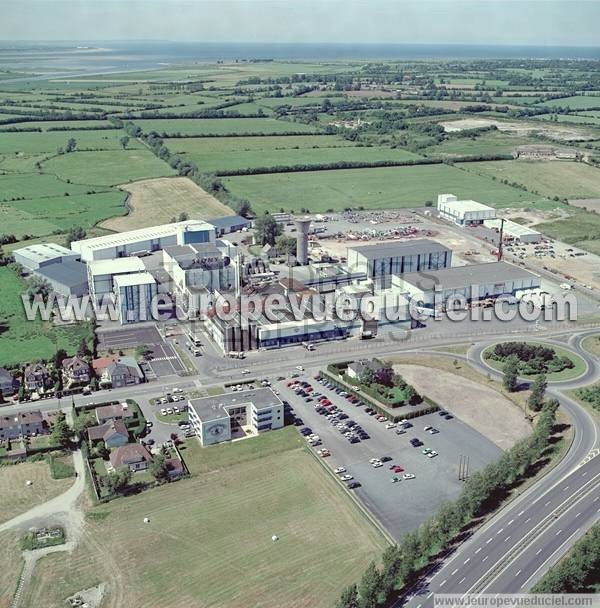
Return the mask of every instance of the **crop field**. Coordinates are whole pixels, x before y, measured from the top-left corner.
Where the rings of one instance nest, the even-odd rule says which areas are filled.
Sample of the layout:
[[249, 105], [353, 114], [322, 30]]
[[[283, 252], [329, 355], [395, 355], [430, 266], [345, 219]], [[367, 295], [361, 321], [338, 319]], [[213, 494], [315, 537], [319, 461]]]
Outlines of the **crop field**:
[[309, 208], [311, 212], [323, 212], [329, 209], [342, 210], [347, 207], [383, 208], [420, 207], [428, 201], [434, 202], [440, 192], [453, 192], [460, 198], [470, 198], [495, 206], [524, 206], [542, 198], [460, 168], [441, 164], [406, 167], [394, 167], [245, 176], [231, 177], [224, 180], [230, 190], [238, 196], [246, 196], [250, 201], [254, 210], [260, 214], [267, 210], [276, 211], [282, 208], [299, 212], [301, 208]]
[[428, 155], [438, 157], [450, 157], [504, 154], [511, 154], [516, 147], [523, 145], [539, 143], [539, 140], [498, 132], [487, 132], [475, 137], [469, 138], [464, 137], [458, 138], [450, 138], [440, 144], [425, 149]]
[[316, 132], [315, 128], [305, 124], [268, 118], [227, 118], [225, 119], [155, 119], [149, 120], [137, 119], [133, 122], [147, 132], [155, 131], [159, 133], [176, 134], [183, 134], [192, 136], [215, 135], [275, 134], [289, 132], [300, 133], [304, 132], [309, 133]]
[[0, 203], [0, 229], [3, 234], [13, 234], [20, 238], [25, 234], [35, 236], [51, 235], [54, 231], [65, 231], [74, 227], [90, 228], [102, 220], [116, 216], [123, 215], [126, 211], [124, 204], [125, 195], [121, 192], [111, 191], [96, 194], [41, 198], [22, 201]]
[[228, 207], [207, 193], [188, 178], [179, 177], [144, 180], [123, 186], [122, 189], [130, 193], [129, 206], [132, 212], [122, 217], [114, 217], [102, 223], [101, 226], [108, 229], [118, 231], [130, 230], [169, 222], [181, 213], [186, 213], [190, 219], [209, 219], [233, 214], [232, 208]]
[[[56, 555], [43, 558], [37, 567], [25, 601], [29, 605], [43, 605], [47, 608], [60, 608], [71, 593], [102, 581], [109, 583], [103, 607], [138, 606], [157, 608], [172, 605], [182, 608], [196, 607], [200, 597], [203, 605], [233, 608], [242, 605], [275, 608], [300, 605], [306, 608], [328, 608], [333, 605], [342, 588], [359, 577], [363, 569], [385, 547], [382, 538], [362, 517], [342, 490], [328, 477], [300, 443], [295, 429], [282, 429], [288, 443], [252, 460], [211, 457], [210, 470], [185, 480], [91, 509], [88, 515], [83, 545], [71, 555]], [[229, 447], [246, 451], [240, 442]], [[276, 543], [270, 539], [274, 533], [280, 538]], [[149, 524], [142, 523], [145, 516], [151, 520]], [[248, 440], [260, 443], [263, 437]]]
[[[63, 129], [67, 129], [72, 131], [81, 130], [92, 130], [97, 127], [102, 126], [112, 126], [108, 120], [55, 120], [43, 121], [31, 121], [9, 124], [11, 125], [0, 125], [0, 131], [11, 132], [21, 129], [26, 129], [28, 133], [32, 129], [42, 129], [42, 131], [52, 131], [58, 129], [64, 133]], [[4, 95], [3, 91], [0, 95]]]
[[42, 164], [43, 171], [55, 174], [64, 180], [69, 180], [74, 184], [85, 184], [91, 186], [108, 186], [121, 184], [147, 178], [169, 176], [175, 173], [168, 165], [156, 157], [147, 149], [138, 150], [103, 151], [93, 152], [75, 152], [51, 158]]
[[565, 97], [543, 102], [540, 105], [552, 107], [568, 107], [575, 110], [582, 109], [595, 109], [600, 108], [600, 96], [594, 96], [584, 95], [586, 96], [578, 95], [580, 96]]
[[464, 165], [471, 172], [490, 177], [494, 177], [498, 180], [506, 180], [524, 185], [529, 190], [539, 192], [541, 196], [551, 198], [555, 196], [562, 198], [600, 198], [600, 169], [581, 163], [562, 161], [547, 162], [537, 161], [516, 160], [510, 161], [471, 163]]
[[55, 327], [49, 322], [39, 320], [27, 321], [20, 294], [26, 293], [26, 283], [18, 278], [9, 267], [0, 267], [0, 321], [0, 366], [15, 364], [35, 358], [46, 359], [52, 358], [58, 348], [64, 348], [70, 355], [75, 354], [80, 343], [85, 338], [90, 344], [92, 337], [92, 331], [88, 324], [81, 324], [70, 326]]

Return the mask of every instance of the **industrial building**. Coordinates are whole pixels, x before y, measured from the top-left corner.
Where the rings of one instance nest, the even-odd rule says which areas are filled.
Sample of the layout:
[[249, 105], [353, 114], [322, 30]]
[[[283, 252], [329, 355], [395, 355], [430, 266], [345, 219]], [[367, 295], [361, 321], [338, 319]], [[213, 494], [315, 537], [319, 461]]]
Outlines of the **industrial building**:
[[217, 239], [227, 234], [240, 231], [249, 228], [251, 224], [251, 221], [239, 215], [234, 215], [232, 216], [227, 216], [206, 221], [213, 226], [214, 226]]
[[452, 194], [439, 194], [438, 199], [437, 207], [439, 216], [460, 226], [478, 225], [482, 224], [485, 220], [494, 219], [496, 215], [495, 209], [472, 200], [458, 200], [456, 196]]
[[[512, 240], [527, 244], [532, 244], [541, 242], [543, 235], [537, 231], [512, 221], [504, 219], [502, 230], [503, 232], [503, 240]], [[498, 219], [494, 219], [490, 220], [484, 220], [484, 227], [500, 232], [502, 220]]]
[[119, 233], [78, 241], [71, 243], [71, 249], [80, 254], [83, 261], [88, 262], [95, 260], [107, 260], [130, 256], [141, 256], [163, 249], [168, 246], [215, 242], [215, 227], [208, 223], [197, 220], [188, 220], [190, 221], [179, 222]]
[[404, 293], [414, 301], [422, 303], [422, 307], [429, 308], [443, 309], [447, 300], [453, 296], [463, 296], [468, 302], [505, 295], [513, 295], [519, 290], [540, 288], [541, 281], [540, 277], [518, 266], [504, 262], [490, 262], [479, 264], [453, 267], [425, 273], [411, 273], [393, 277], [392, 282], [393, 286]]
[[66, 260], [59, 263], [55, 263], [41, 267], [33, 273], [46, 280], [51, 286], [53, 292], [66, 297], [73, 296], [82, 296], [88, 293], [88, 285], [86, 265], [79, 261]]
[[87, 264], [88, 287], [92, 303], [95, 309], [105, 296], [114, 296], [114, 277], [121, 275], [125, 275], [145, 272], [145, 266], [141, 259], [136, 257], [127, 257], [111, 260], [102, 260], [92, 261]]
[[452, 250], [435, 241], [427, 239], [416, 239], [405, 241], [392, 241], [381, 243], [348, 247], [347, 252], [347, 266], [351, 272], [361, 272], [366, 274], [367, 279], [374, 279], [381, 282], [383, 286], [389, 286], [389, 279], [392, 275], [445, 268], [451, 266]]
[[30, 271], [34, 271], [47, 266], [64, 262], [81, 260], [80, 254], [64, 247], [53, 243], [45, 243], [32, 245], [14, 250], [13, 255], [16, 263], [20, 264], [24, 268]]
[[118, 275], [114, 277], [114, 286], [115, 302], [119, 315], [119, 319], [122, 324], [146, 321], [151, 319], [152, 307], [152, 303], [157, 294], [157, 285], [153, 276], [147, 272]]
[[335, 263], [312, 262], [311, 265], [290, 267], [286, 266], [280, 269], [280, 275], [302, 283], [307, 287], [312, 288], [322, 293], [334, 291], [339, 287], [366, 280], [367, 276], [365, 271], [352, 271], [345, 264]]
[[284, 408], [282, 402], [269, 387], [239, 392], [234, 392], [216, 396], [188, 400], [189, 420], [202, 446], [207, 446], [250, 435], [254, 435], [284, 426]]

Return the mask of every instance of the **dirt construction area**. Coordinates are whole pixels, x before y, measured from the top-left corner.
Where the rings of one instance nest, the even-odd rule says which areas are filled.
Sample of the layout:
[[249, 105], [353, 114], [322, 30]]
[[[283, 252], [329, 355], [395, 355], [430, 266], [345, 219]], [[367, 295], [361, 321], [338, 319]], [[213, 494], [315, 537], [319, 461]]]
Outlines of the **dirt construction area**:
[[198, 219], [205, 220], [229, 215], [233, 215], [233, 210], [222, 203], [185, 177], [175, 177], [144, 180], [123, 185], [121, 189], [129, 193], [128, 205], [131, 211], [125, 216], [112, 218], [101, 223], [100, 227], [119, 232], [168, 223], [182, 213], [186, 213], [190, 219]]
[[398, 373], [421, 394], [425, 394], [499, 447], [505, 450], [509, 448], [517, 441], [529, 435], [531, 431], [529, 423], [525, 420], [523, 412], [514, 404], [495, 390], [463, 377], [454, 375], [449, 372], [418, 365], [396, 364], [392, 367]]

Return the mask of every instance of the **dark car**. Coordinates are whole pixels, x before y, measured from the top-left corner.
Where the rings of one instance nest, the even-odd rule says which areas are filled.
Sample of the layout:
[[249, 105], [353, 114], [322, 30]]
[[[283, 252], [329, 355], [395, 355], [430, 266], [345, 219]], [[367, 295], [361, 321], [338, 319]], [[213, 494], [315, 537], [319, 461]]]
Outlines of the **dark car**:
[[384, 456], [380, 458], [380, 460], [382, 463], [391, 461], [392, 459], [392, 458], [388, 456]]
[[361, 487], [361, 485], [359, 482], [355, 481], [352, 481], [346, 485], [350, 489], [355, 489]]
[[446, 411], [442, 410], [441, 410], [437, 413], [441, 416], [445, 416], [447, 413]]
[[349, 442], [352, 444], [360, 442], [360, 438], [355, 436], [349, 438]]
[[422, 444], [420, 440], [416, 438], [414, 438], [410, 440], [410, 442], [413, 447], [418, 447]]
[[449, 420], [453, 419], [453, 415], [449, 414], [447, 414], [443, 417], [447, 420]]

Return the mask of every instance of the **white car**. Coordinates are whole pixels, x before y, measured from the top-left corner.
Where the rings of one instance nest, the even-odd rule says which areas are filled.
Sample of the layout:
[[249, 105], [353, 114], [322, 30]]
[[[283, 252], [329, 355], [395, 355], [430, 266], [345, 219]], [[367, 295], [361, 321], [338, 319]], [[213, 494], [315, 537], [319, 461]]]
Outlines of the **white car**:
[[437, 456], [439, 454], [435, 451], [432, 451], [427, 454], [428, 459], [429, 458], [433, 458]]
[[175, 414], [179, 414], [180, 412], [179, 408], [176, 406], [173, 407], [173, 411]]
[[377, 458], [371, 458], [369, 461], [370, 464], [373, 464], [377, 462], [379, 462], [381, 461]]
[[378, 468], [383, 466], [383, 463], [379, 461], [372, 463], [373, 468]]
[[298, 367], [297, 365], [295, 369], [297, 369], [299, 371], [304, 371], [304, 367], [300, 365]]
[[176, 388], [174, 388], [173, 391], [175, 393], [183, 393], [183, 389], [182, 389], [178, 387]]
[[335, 474], [341, 474], [346, 472], [346, 468], [344, 467], [337, 467], [334, 471]]
[[250, 374], [250, 370], [249, 369], [245, 369], [240, 372], [244, 375]]
[[423, 430], [425, 431], [429, 431], [432, 427], [430, 425], [426, 425], [428, 426], [425, 426]]
[[160, 411], [161, 415], [166, 416], [167, 414], [167, 410], [163, 408], [162, 407]]
[[166, 414], [172, 415], [174, 412], [175, 411], [171, 408], [167, 408], [166, 412], [168, 413]]
[[383, 422], [387, 420], [387, 418], [385, 416], [381, 415], [377, 417], [377, 421], [379, 422]]
[[353, 479], [353, 476], [349, 474], [345, 474], [340, 477], [340, 479], [343, 481], [348, 481]]
[[402, 477], [403, 477], [404, 481], [405, 480], [415, 479], [416, 476], [414, 474], [410, 473], [404, 473]]
[[392, 422], [391, 423], [387, 423], [385, 426], [386, 429], [392, 429], [396, 427], [396, 424]]
[[433, 435], [434, 434], [436, 434], [440, 432], [435, 428], [431, 427], [433, 428], [430, 428], [428, 432]]

